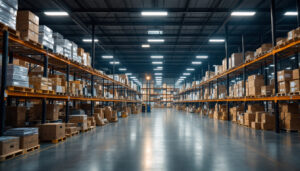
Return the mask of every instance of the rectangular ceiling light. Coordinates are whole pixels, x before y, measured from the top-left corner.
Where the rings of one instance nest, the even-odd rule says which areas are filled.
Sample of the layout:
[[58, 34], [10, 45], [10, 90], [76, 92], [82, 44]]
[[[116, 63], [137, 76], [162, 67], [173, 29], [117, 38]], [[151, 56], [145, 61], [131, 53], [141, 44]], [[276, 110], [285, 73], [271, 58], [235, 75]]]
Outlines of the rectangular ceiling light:
[[205, 55], [200, 55], [195, 57], [198, 59], [207, 59], [209, 57]]
[[141, 15], [144, 16], [167, 16], [168, 14], [168, 12], [164, 11], [145, 11], [141, 12]]
[[154, 71], [160, 71], [164, 69], [161, 68], [154, 68]]
[[150, 35], [162, 35], [163, 33], [163, 31], [159, 30], [149, 30], [148, 33]]
[[[83, 42], [90, 43], [92, 42], [92, 39], [82, 39]], [[98, 42], [99, 40], [98, 39], [94, 39], [94, 42]]]
[[298, 12], [288, 11], [289, 12], [285, 12], [284, 15], [287, 16], [297, 16], [298, 14]]
[[132, 75], [132, 73], [125, 73], [125, 75], [129, 75], [128, 76]]
[[190, 71], [194, 71], [196, 69], [192, 68], [188, 68], [185, 70]]
[[162, 79], [162, 76], [157, 76], [154, 78]]
[[113, 56], [109, 55], [103, 55], [102, 58], [105, 59], [113, 59]]
[[209, 42], [218, 42], [216, 43], [221, 42], [225, 42], [225, 40], [223, 39], [209, 39]]
[[183, 73], [183, 75], [187, 76], [191, 74], [189, 73]]
[[125, 68], [119, 68], [119, 71], [127, 71], [127, 69]]
[[148, 39], [147, 41], [151, 43], [162, 43], [166, 40], [162, 39]]
[[142, 44], [142, 46], [140, 47], [145, 48], [150, 48], [150, 45], [148, 44]]
[[163, 59], [164, 56], [151, 56], [152, 59]]
[[163, 62], [159, 61], [153, 61], [152, 64], [158, 65], [159, 64], [163, 64]]
[[70, 15], [66, 12], [62, 11], [55, 11], [57, 12], [53, 11], [48, 11], [43, 13], [48, 16], [67, 16]]
[[199, 65], [203, 63], [198, 61], [197, 61], [193, 61], [192, 64], [195, 65]]
[[117, 61], [110, 61], [112, 62], [108, 62], [113, 65], [117, 65], [121, 63]]
[[185, 79], [186, 77], [185, 76], [181, 76], [180, 79]]
[[162, 75], [162, 73], [156, 73], [153, 75]]
[[136, 77], [132, 76], [133, 77], [129, 77], [132, 79], [136, 79]]
[[253, 16], [257, 13], [252, 11], [245, 12], [247, 11], [235, 11], [231, 13], [231, 16]]

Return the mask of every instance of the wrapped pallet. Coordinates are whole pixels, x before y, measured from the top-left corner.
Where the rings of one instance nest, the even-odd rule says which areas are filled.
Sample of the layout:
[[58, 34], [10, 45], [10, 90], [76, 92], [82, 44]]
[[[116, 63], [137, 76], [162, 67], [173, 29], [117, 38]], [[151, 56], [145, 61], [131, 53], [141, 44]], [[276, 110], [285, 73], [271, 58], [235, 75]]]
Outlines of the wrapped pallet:
[[13, 128], [6, 131], [5, 134], [7, 136], [12, 136], [19, 137], [20, 142], [19, 142], [21, 150], [22, 149], [26, 149], [34, 147], [38, 145], [39, 145], [39, 139], [38, 128], [29, 128], [25, 127], [27, 128]]
[[[17, 65], [12, 64], [8, 64], [7, 69], [7, 86], [14, 86], [25, 87], [29, 87], [28, 72], [28, 68]], [[0, 75], [1, 77], [1, 73]]]
[[46, 48], [53, 50], [54, 46], [54, 40], [52, 36], [53, 35], [53, 31], [48, 27], [44, 25], [40, 25], [39, 28], [39, 43], [43, 45]]

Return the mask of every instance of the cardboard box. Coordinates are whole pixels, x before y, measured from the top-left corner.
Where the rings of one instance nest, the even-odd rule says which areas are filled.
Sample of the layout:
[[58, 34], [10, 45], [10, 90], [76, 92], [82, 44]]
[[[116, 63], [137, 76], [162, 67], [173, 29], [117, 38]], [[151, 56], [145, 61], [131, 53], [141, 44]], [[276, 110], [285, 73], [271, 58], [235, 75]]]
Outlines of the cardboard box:
[[71, 134], [77, 131], [77, 127], [66, 127], [65, 132], [67, 134]]
[[250, 104], [252, 105], [248, 105], [247, 112], [251, 113], [258, 112], [263, 112], [264, 110], [264, 106], [260, 104]]
[[248, 62], [254, 60], [255, 57], [255, 53], [250, 51], [247, 51], [245, 54], [245, 60]]
[[11, 153], [15, 151], [19, 150], [19, 137], [7, 136], [1, 136], [0, 139], [0, 155], [3, 155]]
[[233, 53], [231, 56], [231, 68], [234, 67], [241, 65], [243, 62], [243, 54], [241, 53]]
[[[47, 104], [46, 107], [46, 120], [58, 120], [59, 118], [59, 106], [55, 104]], [[42, 119], [42, 106], [41, 104], [38, 104], [34, 105], [32, 109], [30, 111], [31, 117], [32, 115], [34, 119], [32, 120], [38, 119]]]
[[30, 21], [37, 25], [39, 25], [39, 17], [32, 13], [33, 12], [27, 11], [23, 11], [19, 10], [17, 13], [17, 20], [24, 21], [24, 20], [26, 21]]
[[28, 41], [30, 40], [34, 42], [38, 42], [38, 38], [39, 34], [34, 32], [35, 31], [27, 30], [25, 31], [21, 31], [20, 33], [20, 37], [24, 40]]
[[291, 130], [300, 130], [300, 118], [294, 118], [292, 119], [285, 119], [284, 124], [284, 129]]
[[292, 79], [292, 75], [293, 71], [289, 70], [281, 70], [283, 71], [279, 71], [277, 72], [278, 82], [287, 81], [291, 81]]
[[300, 78], [300, 74], [299, 69], [294, 69], [292, 72], [292, 79], [295, 80], [299, 80]]
[[33, 147], [38, 145], [39, 143], [39, 135], [37, 134], [31, 134], [33, 135], [29, 135], [21, 136], [20, 139], [20, 147], [21, 149], [25, 149]]
[[287, 39], [288, 38], [278, 37], [280, 38], [276, 38], [276, 45], [278, 46], [283, 44]]
[[287, 104], [283, 104], [280, 106], [281, 110], [281, 112], [287, 113], [300, 114], [298, 103], [291, 103]]
[[261, 129], [261, 123], [253, 122], [251, 122], [251, 128], [256, 129]]
[[279, 82], [279, 91], [278, 89], [279, 93], [289, 93], [290, 89], [290, 85], [289, 81], [281, 81], [283, 82]]
[[289, 40], [300, 37], [300, 29], [298, 28], [293, 30], [289, 32], [288, 32], [287, 36], [287, 40]]
[[7, 106], [6, 111], [6, 121], [9, 126], [17, 127], [21, 127], [25, 126], [26, 116], [26, 111], [27, 111], [26, 107], [20, 106], [17, 107]]
[[84, 123], [87, 119], [87, 115], [70, 115], [69, 118], [69, 122], [74, 123]]
[[40, 135], [40, 140], [45, 141], [49, 141], [57, 139], [64, 138], [65, 136], [65, 124], [63, 123], [48, 123], [40, 125], [39, 131]]
[[272, 44], [262, 44], [262, 46], [256, 50], [255, 55], [257, 57], [263, 53], [264, 53], [272, 49], [273, 48]]
[[300, 80], [292, 80], [294, 81], [290, 81], [290, 92], [299, 92], [300, 90]]
[[261, 89], [261, 95], [268, 96], [272, 95], [272, 90], [273, 88], [269, 85], [267, 86], [262, 86]]

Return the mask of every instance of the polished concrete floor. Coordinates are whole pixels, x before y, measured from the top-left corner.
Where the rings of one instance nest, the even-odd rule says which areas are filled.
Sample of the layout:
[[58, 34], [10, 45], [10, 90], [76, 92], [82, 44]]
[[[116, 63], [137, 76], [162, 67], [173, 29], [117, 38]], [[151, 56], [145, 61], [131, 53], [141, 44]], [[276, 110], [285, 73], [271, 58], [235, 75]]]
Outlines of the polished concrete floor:
[[53, 144], [43, 145], [41, 150], [0, 164], [0, 170], [11, 171], [25, 171], [46, 170], [95, 171], [101, 170], [105, 171], [116, 170], [124, 171], [159, 170], [179, 171], [203, 170], [207, 171], [214, 170], [230, 171], [237, 170], [300, 170], [300, 138], [299, 134], [286, 134], [288, 133], [277, 134], [273, 132], [254, 130], [226, 122], [218, 121], [190, 113], [180, 112], [173, 109], [155, 109], [150, 113], [146, 114], [134, 115], [124, 119], [120, 119], [118, 123], [106, 125], [88, 133], [73, 137], [62, 143], [54, 145]]

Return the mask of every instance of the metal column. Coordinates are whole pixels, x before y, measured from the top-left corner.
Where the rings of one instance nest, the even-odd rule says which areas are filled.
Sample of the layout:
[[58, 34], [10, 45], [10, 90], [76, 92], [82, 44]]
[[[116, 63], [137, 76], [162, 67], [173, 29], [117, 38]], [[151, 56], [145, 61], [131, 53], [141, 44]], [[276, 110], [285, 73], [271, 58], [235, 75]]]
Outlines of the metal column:
[[[68, 93], [65, 93], [69, 96], [70, 95], [69, 92], [70, 86], [69, 85], [69, 81], [70, 67], [68, 63], [67, 66], [66, 78], [67, 84], [67, 88], [66, 92]], [[66, 102], [66, 109], [65, 122], [68, 123], [69, 119], [69, 98]]]
[[[92, 68], [96, 67], [94, 66], [95, 64], [95, 25], [93, 25], [92, 28], [92, 62], [91, 60], [92, 64], [91, 62]], [[91, 75], [91, 95], [93, 99], [94, 96], [94, 75]], [[93, 117], [94, 111], [94, 101], [91, 101], [91, 114]]]
[[[270, 6], [271, 22], [271, 26], [272, 42], [274, 48], [276, 45], [276, 24], [275, 7], [275, 0], [270, 0]], [[275, 96], [278, 92], [278, 88], [277, 69], [277, 55], [275, 54], [274, 53], [273, 58], [274, 72], [275, 90]], [[280, 131], [279, 124], [279, 116], [278, 101], [276, 101], [274, 102], [275, 120], [275, 128], [277, 133], [281, 132]]]
[[[41, 123], [44, 124], [46, 121], [46, 113], [47, 109], [46, 98], [43, 98], [42, 101], [42, 119]], [[44, 57], [43, 66], [44, 67], [43, 70], [43, 77], [48, 77], [48, 56], [46, 55], [42, 56]]]
[[[226, 69], [229, 70], [229, 59], [228, 55], [229, 57], [228, 52], [228, 25], [226, 25], [225, 28], [225, 47], [226, 63]], [[226, 85], [227, 93], [227, 97], [229, 97], [229, 74], [227, 74], [226, 77]], [[229, 110], [229, 102], [227, 102], [227, 116], [229, 121], [229, 115], [230, 117]]]
[[3, 31], [2, 54], [2, 59], [1, 82], [1, 86], [0, 99], [1, 107], [0, 111], [1, 117], [1, 121], [0, 136], [2, 136], [4, 132], [5, 128], [6, 110], [6, 102], [5, 97], [6, 81], [7, 73], [8, 55], [8, 38], [9, 34], [8, 31]]
[[298, 14], [297, 17], [297, 22], [299, 28], [300, 26], [300, 0], [296, 0], [296, 6]]
[[[246, 67], [244, 67], [243, 70], [243, 96], [246, 97]], [[245, 48], [244, 35], [242, 35], [242, 49], [243, 59], [243, 63], [247, 62], [246, 61]], [[246, 100], [244, 103], [244, 112], [246, 112], [247, 104]]]
[[13, 64], [13, 52], [10, 52], [9, 55], [9, 64]]

